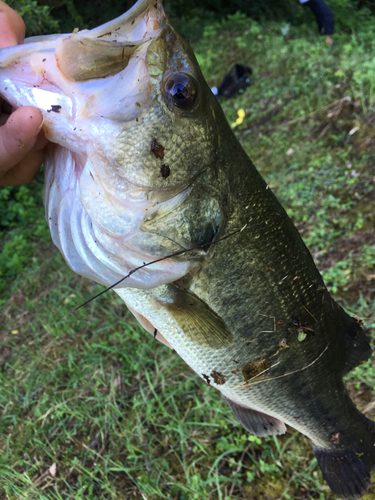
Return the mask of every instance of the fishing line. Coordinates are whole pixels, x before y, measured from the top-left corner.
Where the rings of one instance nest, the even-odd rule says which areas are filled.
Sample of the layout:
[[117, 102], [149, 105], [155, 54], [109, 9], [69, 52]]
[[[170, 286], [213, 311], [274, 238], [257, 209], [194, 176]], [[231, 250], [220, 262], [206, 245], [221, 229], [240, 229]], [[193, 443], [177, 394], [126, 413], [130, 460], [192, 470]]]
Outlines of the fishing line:
[[[285, 377], [305, 370], [310, 367], [317, 362], [320, 358], [327, 350], [330, 344], [330, 341], [325, 348], [314, 361], [307, 365], [302, 368], [286, 373], [282, 375], [270, 378], [263, 379], [259, 381], [254, 382], [251, 384], [247, 384], [247, 382], [244, 382], [236, 387], [235, 386], [236, 389], [241, 387], [246, 384], [246, 388], [265, 382], [267, 382]], [[277, 365], [273, 365], [262, 372], [263, 373], [271, 368]], [[259, 375], [261, 375], [261, 373], [254, 377], [252, 378], [256, 378]]]
[[124, 281], [137, 271], [143, 268], [159, 262], [188, 252], [215, 244], [220, 242], [242, 231], [246, 228], [247, 224], [245, 224], [242, 228], [230, 233], [223, 237], [215, 241], [195, 246], [188, 249], [181, 250], [164, 257], [162, 257], [147, 263], [144, 263], [140, 266], [132, 270], [124, 277], [104, 290], [88, 300], [76, 308], [71, 311], [76, 312], [81, 308], [102, 295]]

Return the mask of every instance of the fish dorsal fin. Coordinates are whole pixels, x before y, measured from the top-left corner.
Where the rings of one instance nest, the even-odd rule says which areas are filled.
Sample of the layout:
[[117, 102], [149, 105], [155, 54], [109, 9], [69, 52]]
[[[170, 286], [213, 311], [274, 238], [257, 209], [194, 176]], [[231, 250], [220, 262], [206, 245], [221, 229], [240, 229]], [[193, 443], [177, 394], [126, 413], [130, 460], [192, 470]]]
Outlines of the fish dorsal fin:
[[370, 357], [373, 352], [366, 335], [364, 331], [356, 320], [345, 313], [344, 334], [344, 341], [346, 353], [346, 357], [344, 370], [344, 374], [346, 374], [360, 364], [366, 361]]
[[225, 396], [223, 395], [226, 402], [239, 422], [241, 423], [243, 427], [251, 433], [259, 437], [284, 434], [286, 431], [286, 427], [283, 422], [273, 417], [253, 409], [242, 406], [234, 402]]
[[233, 335], [228, 329], [223, 319], [210, 308], [207, 304], [194, 294], [189, 291], [181, 289], [175, 285], [169, 285], [166, 296], [157, 299], [157, 303], [164, 307], [175, 320], [188, 339], [203, 347], [214, 349], [220, 349], [228, 346], [233, 343]]

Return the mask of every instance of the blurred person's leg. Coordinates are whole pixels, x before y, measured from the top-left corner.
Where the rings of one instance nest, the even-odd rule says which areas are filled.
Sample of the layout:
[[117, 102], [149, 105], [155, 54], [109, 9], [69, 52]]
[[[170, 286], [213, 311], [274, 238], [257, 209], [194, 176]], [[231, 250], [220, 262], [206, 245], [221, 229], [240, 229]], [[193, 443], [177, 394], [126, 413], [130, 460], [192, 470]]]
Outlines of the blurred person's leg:
[[323, 0], [300, 0], [301, 4], [310, 8], [313, 12], [316, 18], [319, 28], [320, 34], [327, 36], [326, 41], [328, 43], [332, 43], [332, 39], [330, 35], [334, 34], [334, 21], [332, 12], [329, 7], [325, 4]]

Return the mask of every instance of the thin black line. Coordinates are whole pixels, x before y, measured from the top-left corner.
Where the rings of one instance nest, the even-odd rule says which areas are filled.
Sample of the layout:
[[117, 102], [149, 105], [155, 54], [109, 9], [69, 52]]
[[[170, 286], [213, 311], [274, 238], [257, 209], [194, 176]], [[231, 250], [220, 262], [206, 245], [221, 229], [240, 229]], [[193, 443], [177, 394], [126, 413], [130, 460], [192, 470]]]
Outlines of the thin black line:
[[76, 312], [81, 308], [86, 305], [90, 302], [112, 289], [122, 282], [128, 278], [137, 271], [143, 268], [159, 262], [191, 251], [197, 249], [201, 248], [218, 243], [240, 232], [245, 229], [246, 225], [244, 227], [233, 232], [215, 241], [195, 246], [191, 248], [182, 250], [171, 254], [167, 256], [159, 258], [148, 263], [144, 263], [140, 266], [130, 271], [126, 276], [122, 278], [118, 281], [93, 297], [88, 300], [76, 308], [71, 311]]

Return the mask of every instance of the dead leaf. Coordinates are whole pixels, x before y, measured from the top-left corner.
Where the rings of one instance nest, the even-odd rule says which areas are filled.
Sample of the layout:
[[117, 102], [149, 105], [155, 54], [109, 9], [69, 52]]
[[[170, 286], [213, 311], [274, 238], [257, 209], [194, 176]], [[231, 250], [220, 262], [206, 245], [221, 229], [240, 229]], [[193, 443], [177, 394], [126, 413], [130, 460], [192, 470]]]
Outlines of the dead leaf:
[[336, 444], [338, 445], [340, 441], [340, 432], [336, 432], [338, 433], [333, 433], [331, 436], [331, 440]]
[[50, 472], [51, 476], [55, 477], [56, 475], [56, 463], [53, 463], [49, 469], [49, 474]]

